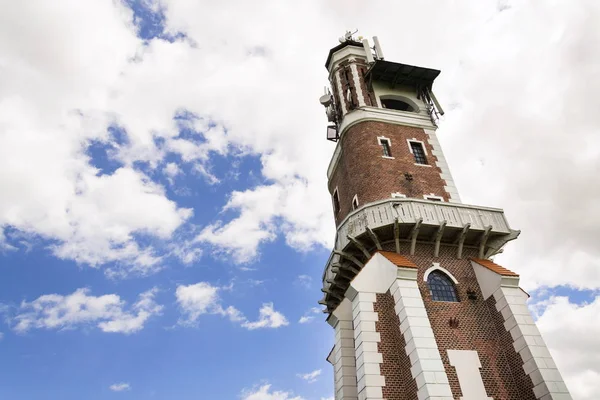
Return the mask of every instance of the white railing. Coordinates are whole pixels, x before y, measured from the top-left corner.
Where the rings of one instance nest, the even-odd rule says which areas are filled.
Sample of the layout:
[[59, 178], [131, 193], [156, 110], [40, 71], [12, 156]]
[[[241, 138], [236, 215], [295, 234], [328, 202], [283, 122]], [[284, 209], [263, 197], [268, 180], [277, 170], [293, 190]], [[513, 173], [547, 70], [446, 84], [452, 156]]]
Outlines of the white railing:
[[493, 232], [509, 234], [511, 230], [504, 216], [503, 210], [499, 209], [458, 204], [415, 199], [390, 199], [368, 204], [348, 215], [339, 226], [336, 241], [336, 249], [344, 249], [348, 243], [347, 235], [356, 237], [366, 232], [367, 227], [373, 229], [392, 224], [397, 217], [400, 224], [415, 224], [421, 217], [423, 225], [440, 225], [442, 221], [446, 220], [446, 228], [462, 228], [465, 224], [470, 223], [470, 230], [484, 230], [491, 225]]

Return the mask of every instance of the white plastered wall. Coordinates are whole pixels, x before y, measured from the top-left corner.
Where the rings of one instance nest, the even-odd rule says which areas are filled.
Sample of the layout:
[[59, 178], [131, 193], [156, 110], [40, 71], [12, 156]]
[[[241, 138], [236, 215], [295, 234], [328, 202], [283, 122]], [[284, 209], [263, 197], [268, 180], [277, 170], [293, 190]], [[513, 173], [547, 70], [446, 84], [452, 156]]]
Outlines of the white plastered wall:
[[572, 400], [567, 388], [530, 313], [526, 303], [528, 296], [519, 287], [519, 278], [500, 275], [473, 261], [472, 265], [483, 294], [486, 299], [493, 295], [496, 304], [496, 308], [503, 316], [505, 329], [511, 334], [514, 348], [522, 358], [524, 371], [532, 379], [534, 395], [540, 400]]
[[385, 384], [385, 380], [380, 371], [382, 356], [377, 350], [377, 345], [381, 338], [379, 333], [375, 331], [375, 323], [378, 319], [378, 315], [373, 308], [377, 293], [385, 293], [389, 290], [394, 298], [396, 312], [400, 320], [400, 329], [407, 344], [405, 350], [411, 361], [411, 373], [417, 384], [419, 400], [452, 400], [452, 394], [440, 355], [417, 283], [417, 269], [397, 267], [381, 254], [375, 254], [354, 279], [346, 293], [346, 297], [352, 300], [353, 309], [358, 395], [359, 400], [376, 399], [383, 399], [382, 388]]

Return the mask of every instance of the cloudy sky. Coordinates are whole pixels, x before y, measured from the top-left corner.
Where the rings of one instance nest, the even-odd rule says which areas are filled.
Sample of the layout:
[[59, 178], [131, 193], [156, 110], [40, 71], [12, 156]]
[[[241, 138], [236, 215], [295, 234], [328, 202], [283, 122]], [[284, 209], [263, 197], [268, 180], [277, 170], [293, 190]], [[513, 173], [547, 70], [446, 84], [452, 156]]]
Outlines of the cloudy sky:
[[523, 232], [495, 261], [520, 273], [541, 329], [576, 400], [593, 400], [600, 389], [600, 214], [599, 210], [600, 110], [600, 3], [594, 0], [321, 1], [92, 0], [28, 1], [0, 0], [0, 373], [0, 399], [167, 399], [326, 400], [333, 396], [332, 371], [324, 359], [333, 344], [332, 331], [317, 308], [321, 273], [335, 235], [325, 177], [333, 145], [325, 139], [326, 115], [317, 100], [326, 84], [325, 57], [345, 30], [359, 28], [362, 36], [379, 36], [387, 59], [443, 70], [434, 88], [447, 113], [438, 132], [464, 203], [503, 207], [512, 227]]

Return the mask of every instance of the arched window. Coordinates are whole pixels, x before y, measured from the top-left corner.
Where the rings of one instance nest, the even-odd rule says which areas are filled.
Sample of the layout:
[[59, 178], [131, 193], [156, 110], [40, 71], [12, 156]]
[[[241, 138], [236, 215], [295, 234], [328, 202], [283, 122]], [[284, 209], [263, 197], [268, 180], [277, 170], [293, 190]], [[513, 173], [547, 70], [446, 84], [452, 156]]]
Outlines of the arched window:
[[455, 287], [451, 279], [445, 274], [441, 271], [437, 270], [433, 270], [427, 278], [427, 284], [428, 284], [432, 299], [436, 301], [440, 301], [459, 302]]
[[414, 107], [407, 103], [403, 101], [395, 99], [381, 99], [381, 103], [384, 108], [397, 110], [411, 112], [415, 112], [415, 111]]

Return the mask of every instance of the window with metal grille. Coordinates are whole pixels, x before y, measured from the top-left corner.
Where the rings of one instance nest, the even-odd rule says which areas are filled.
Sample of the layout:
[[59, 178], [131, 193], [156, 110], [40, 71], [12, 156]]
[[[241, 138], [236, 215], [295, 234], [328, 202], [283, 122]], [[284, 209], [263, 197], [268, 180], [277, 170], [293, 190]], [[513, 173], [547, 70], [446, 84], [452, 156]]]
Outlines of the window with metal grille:
[[392, 157], [390, 143], [388, 139], [380, 139], [380, 142], [383, 149], [383, 153], [384, 157]]
[[418, 142], [410, 142], [410, 144], [415, 160], [417, 164], [428, 164], [424, 149], [422, 144]]
[[438, 301], [459, 302], [455, 287], [451, 279], [445, 274], [439, 270], [435, 270], [430, 273], [427, 279], [427, 281], [432, 299]]
[[338, 214], [340, 210], [340, 206], [339, 195], [337, 189], [336, 189], [333, 194], [333, 198], [334, 214], [336, 215]]

